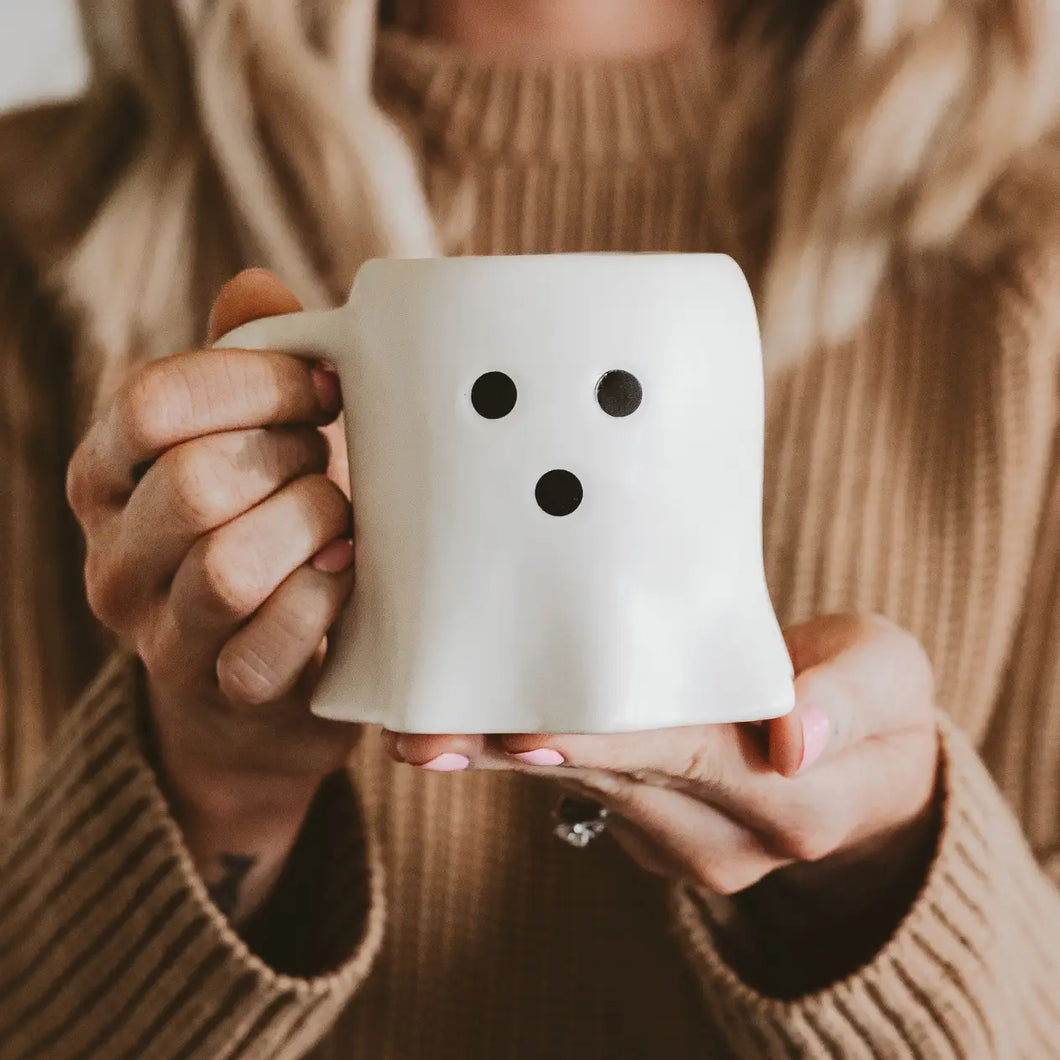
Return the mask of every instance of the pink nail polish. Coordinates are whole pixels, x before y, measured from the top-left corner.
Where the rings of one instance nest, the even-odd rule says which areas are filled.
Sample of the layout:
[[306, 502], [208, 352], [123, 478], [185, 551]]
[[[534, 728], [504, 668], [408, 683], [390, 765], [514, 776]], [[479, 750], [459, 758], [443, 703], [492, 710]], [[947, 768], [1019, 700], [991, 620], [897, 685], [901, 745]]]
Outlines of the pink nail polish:
[[801, 722], [803, 746], [802, 755], [799, 767], [800, 771], [810, 767], [818, 760], [829, 742], [831, 731], [831, 723], [827, 714], [818, 707], [812, 707], [804, 715]]
[[437, 772], [457, 772], [467, 769], [471, 761], [465, 756], [461, 754], [448, 752], [438, 756], [420, 767], [425, 770]]
[[352, 542], [343, 538], [339, 538], [332, 541], [313, 557], [312, 566], [317, 570], [323, 573], [332, 574], [342, 573], [349, 568], [353, 561], [354, 553]]
[[554, 749], [541, 748], [525, 752], [513, 753], [511, 756], [528, 765], [549, 767], [562, 765], [565, 761], [564, 756]]

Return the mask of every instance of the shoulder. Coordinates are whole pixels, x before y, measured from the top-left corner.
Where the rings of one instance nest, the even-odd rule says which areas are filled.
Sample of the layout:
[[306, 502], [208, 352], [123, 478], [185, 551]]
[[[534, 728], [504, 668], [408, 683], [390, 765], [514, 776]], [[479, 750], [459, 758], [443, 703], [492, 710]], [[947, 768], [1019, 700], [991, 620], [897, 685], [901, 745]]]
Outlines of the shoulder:
[[50, 282], [53, 266], [88, 227], [102, 199], [104, 165], [114, 164], [102, 155], [110, 148], [92, 139], [99, 123], [83, 100], [35, 107], [0, 114], [0, 301], [0, 431], [8, 443], [21, 437], [23, 445], [45, 439], [72, 359], [71, 342], [75, 329]]
[[[66, 357], [66, 332], [55, 300], [45, 281], [48, 258], [58, 248], [58, 212], [55, 205], [61, 198], [62, 180], [46, 180], [46, 169], [40, 158], [63, 132], [67, 115], [54, 108], [0, 115], [0, 252], [0, 442], [6, 447], [27, 433], [40, 434], [48, 404], [37, 383], [46, 372], [43, 366]], [[10, 462], [11, 454], [5, 450], [1, 463]]]
[[116, 91], [107, 95], [33, 106], [0, 114], [0, 188], [5, 189], [0, 206], [0, 237], [6, 243], [15, 242], [42, 273], [85, 231], [130, 154], [141, 126], [130, 98]]
[[1015, 155], [984, 193], [971, 216], [942, 255], [956, 270], [946, 269], [948, 275], [959, 277], [958, 290], [994, 308], [996, 326], [1041, 367], [1052, 373], [1060, 369], [1060, 125]]
[[1033, 267], [1036, 263], [1044, 267], [1060, 259], [1060, 124], [1012, 157], [986, 192], [970, 220], [958, 237], [957, 248], [961, 257], [970, 263], [1007, 264], [1011, 266]]
[[78, 103], [29, 108], [0, 115], [0, 224], [0, 372], [6, 379], [5, 391], [12, 390], [11, 372], [19, 372], [25, 376], [31, 334], [51, 328], [54, 311], [42, 277], [63, 242], [73, 236], [63, 217], [71, 212], [61, 206], [68, 183], [58, 159], [66, 157], [64, 148], [80, 116]]
[[55, 236], [55, 216], [66, 179], [58, 162], [70, 158], [66, 147], [82, 113], [82, 104], [73, 102], [25, 108], [0, 115], [0, 186], [5, 190], [0, 208], [0, 232], [6, 243], [48, 244]]

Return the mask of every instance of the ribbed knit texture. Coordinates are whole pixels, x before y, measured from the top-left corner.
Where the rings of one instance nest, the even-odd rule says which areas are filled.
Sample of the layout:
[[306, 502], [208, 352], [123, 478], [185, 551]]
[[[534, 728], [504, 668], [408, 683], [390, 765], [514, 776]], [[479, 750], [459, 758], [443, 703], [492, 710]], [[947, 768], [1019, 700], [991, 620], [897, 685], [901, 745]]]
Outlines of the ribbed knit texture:
[[115, 1060], [251, 1056], [294, 1060], [314, 1044], [368, 971], [381, 941], [384, 909], [380, 871], [366, 859], [363, 823], [355, 816], [336, 829], [336, 859], [351, 886], [330, 896], [340, 909], [332, 928], [351, 923], [346, 910], [368, 911], [346, 935], [336, 973], [311, 980], [276, 974], [246, 948], [209, 900], [141, 750], [137, 707], [142, 698], [133, 662], [117, 655], [105, 668], [63, 730], [32, 794], [4, 820], [0, 857], [0, 1042], [5, 1060], [69, 1057]]
[[[1038, 233], [977, 274], [951, 256], [896, 263], [874, 315], [845, 348], [821, 350], [768, 381], [765, 529], [767, 576], [783, 622], [839, 609], [883, 612], [920, 637], [935, 664], [943, 739], [944, 825], [925, 887], [880, 954], [826, 991], [782, 1002], [758, 994], [718, 955], [715, 904], [690, 887], [672, 888], [640, 872], [606, 840], [577, 853], [549, 837], [550, 790], [523, 778], [485, 773], [443, 777], [392, 766], [369, 737], [351, 770], [386, 871], [369, 871], [357, 814], [330, 837], [331, 868], [305, 930], [331, 936], [316, 978], [282, 977], [247, 950], [206, 899], [141, 748], [137, 665], [118, 655], [55, 734], [97, 652], [77, 587], [79, 558], [62, 499], [62, 469], [72, 441], [56, 429], [77, 405], [67, 388], [73, 322], [58, 319], [11, 237], [0, 263], [0, 733], [5, 789], [24, 793], [5, 817], [0, 847], [0, 1057], [29, 1057], [290, 1058], [311, 1054], [323, 1058], [656, 1058], [750, 1057], [1043, 1058], [1060, 1055], [1060, 456], [1057, 435], [1060, 270], [1049, 259], [1057, 236], [1036, 206]], [[759, 179], [778, 149], [768, 122], [746, 131], [747, 196], [737, 224], [702, 193], [715, 131], [728, 121], [725, 71], [713, 68], [697, 44], [664, 59], [598, 64], [492, 64], [390, 32], [381, 40], [379, 93], [417, 134], [431, 199], [452, 253], [624, 250], [731, 251], [756, 283], [769, 223], [768, 183]]]

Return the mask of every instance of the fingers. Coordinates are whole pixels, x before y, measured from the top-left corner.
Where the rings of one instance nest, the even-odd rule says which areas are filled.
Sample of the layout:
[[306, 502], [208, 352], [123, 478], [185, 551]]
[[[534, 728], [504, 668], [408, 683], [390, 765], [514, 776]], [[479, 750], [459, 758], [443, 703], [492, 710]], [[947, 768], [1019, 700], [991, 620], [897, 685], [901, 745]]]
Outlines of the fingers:
[[521, 734], [502, 737], [503, 748], [523, 764], [532, 766], [606, 769], [647, 780], [657, 774], [722, 789], [739, 781], [744, 785], [773, 770], [789, 778], [827, 754], [835, 754], [866, 739], [901, 728], [932, 725], [932, 681], [929, 661], [914, 638], [883, 618], [833, 615], [788, 631], [789, 645], [797, 667], [795, 711], [765, 727], [713, 725], [616, 735], [573, 735]]
[[[612, 735], [578, 735], [516, 734], [500, 736], [389, 734], [385, 748], [397, 760], [421, 767], [440, 758], [445, 762], [453, 762], [449, 755], [459, 755], [465, 766], [483, 769], [535, 769], [558, 779], [576, 779], [592, 775], [599, 785], [634, 780], [691, 792], [722, 807], [742, 805], [748, 801], [747, 791], [755, 792], [754, 778], [779, 780], [768, 764], [760, 734], [747, 726], [713, 725]], [[760, 813], [756, 796], [748, 812]]]
[[[866, 741], [856, 754], [832, 758], [793, 782], [770, 773], [744, 791], [742, 801], [701, 800], [694, 791], [638, 781], [604, 770], [579, 772], [571, 776], [557, 770], [549, 772], [562, 786], [603, 804], [644, 834], [626, 849], [640, 862], [647, 842], [657, 847], [667, 862], [677, 861], [684, 869], [678, 874], [720, 893], [733, 893], [751, 885], [776, 868], [796, 863], [813, 863], [877, 838], [899, 821], [915, 819], [930, 805], [935, 783], [936, 742], [907, 733], [890, 739]], [[664, 874], [675, 876], [672, 866]]]
[[817, 861], [840, 850], [853, 848], [923, 814], [928, 809], [937, 785], [938, 733], [932, 724], [925, 733], [908, 729], [864, 742], [853, 752], [828, 757], [798, 778], [791, 801], [777, 809], [772, 824], [776, 838], [799, 861]]
[[306, 475], [326, 472], [330, 448], [321, 432], [308, 426], [229, 432], [187, 442], [164, 453], [133, 493], [125, 512], [114, 563], [125, 577], [124, 593], [131, 608], [143, 598], [164, 589], [197, 539], [251, 510], [293, 480]]
[[321, 474], [299, 478], [238, 519], [199, 539], [178, 569], [167, 601], [162, 607], [147, 644], [138, 645], [150, 671], [160, 683], [182, 683], [185, 673], [214, 673], [221, 647], [288, 577], [334, 539], [349, 535], [350, 507], [340, 489]]
[[[528, 766], [608, 769], [644, 779], [660, 774], [710, 787], [724, 788], [738, 777], [745, 784], [772, 770], [790, 778], [827, 755], [836, 755], [868, 738], [907, 728], [930, 728], [933, 724], [933, 684], [929, 661], [914, 637], [879, 616], [837, 615], [819, 619], [787, 631], [788, 644], [797, 670], [795, 711], [761, 729], [751, 726], [704, 726], [609, 736], [522, 734], [502, 737], [503, 749]], [[432, 749], [440, 753], [446, 748], [445, 737], [433, 738]], [[411, 760], [420, 760], [415, 743], [406, 745]]]
[[383, 736], [384, 748], [395, 760], [433, 771], [452, 772], [468, 768], [472, 762], [478, 767], [489, 768], [490, 764], [486, 737], [480, 735], [438, 734], [425, 735], [417, 734], [400, 734], [384, 729]]
[[581, 735], [517, 734], [486, 738], [481, 736], [400, 734], [387, 747], [396, 759], [418, 766], [448, 752], [470, 757], [477, 767], [538, 767], [557, 771], [602, 770], [638, 779], [685, 780], [698, 786], [723, 786], [738, 766], [742, 775], [750, 769], [756, 773], [771, 772], [755, 736], [732, 725], [671, 729], [614, 735]]
[[[832, 616], [788, 632], [797, 672], [795, 712], [766, 726], [709, 726], [614, 736], [512, 735], [465, 743], [465, 761], [479, 768], [509, 768], [542, 774], [607, 806], [617, 817], [614, 836], [650, 871], [685, 876], [716, 892], [729, 894], [748, 888], [776, 869], [798, 863], [832, 872], [850, 858], [881, 857], [886, 865], [895, 857], [895, 842], [927, 828], [937, 780], [938, 741], [934, 721], [932, 676], [926, 656], [914, 638], [880, 617]], [[405, 736], [391, 740], [390, 751], [420, 765], [419, 753], [446, 756], [454, 738]]]
[[[284, 354], [205, 349], [181, 354], [143, 365], [134, 372], [120, 390], [106, 415], [93, 426], [72, 460], [67, 481], [69, 501], [83, 523], [91, 519], [93, 505], [124, 500], [150, 462], [164, 450], [201, 435], [286, 423], [305, 423], [319, 426], [332, 420], [341, 408], [341, 396], [335, 374]], [[274, 277], [260, 269], [239, 274], [223, 288], [212, 310], [210, 340], [244, 322], [300, 309], [299, 301]]]
[[105, 418], [93, 428], [75, 459], [71, 474], [71, 501], [77, 512], [86, 500], [106, 501], [125, 498], [140, 476], [136, 471], [168, 449], [204, 435], [284, 424], [324, 425], [336, 416], [342, 403], [334, 374], [285, 354], [230, 350], [205, 350], [176, 355], [142, 367], [123, 385]]
[[725, 786], [728, 778], [750, 774], [759, 775], [769, 771], [757, 734], [745, 727], [733, 725], [705, 725], [613, 735], [570, 735], [516, 734], [500, 737], [500, 744], [506, 752], [521, 763], [533, 766], [564, 766], [577, 769], [604, 769], [642, 779], [656, 775], [684, 780], [707, 786]]
[[562, 782], [591, 783], [596, 790], [618, 789], [633, 781], [684, 792], [725, 810], [741, 811], [751, 823], [769, 819], [777, 786], [786, 784], [768, 765], [759, 733], [744, 726], [720, 725], [616, 735], [510, 735], [496, 737], [453, 735], [387, 734], [385, 746], [392, 757], [407, 764], [452, 769], [458, 760], [459, 768], [533, 770]]
[[732, 894], [751, 886], [768, 873], [787, 863], [786, 859], [766, 851], [752, 832], [738, 824], [722, 812], [681, 793], [654, 786], [627, 782], [600, 791], [592, 782], [577, 785], [576, 790], [600, 802], [617, 816], [609, 826], [616, 839], [632, 857], [650, 871], [674, 878], [685, 878], [718, 894]]
[[785, 776], [793, 776], [823, 758], [837, 754], [869, 738], [913, 727], [930, 727], [933, 723], [933, 680], [929, 660], [914, 637], [880, 616], [836, 615], [819, 619], [788, 631], [786, 635], [796, 670], [796, 707], [790, 715], [769, 722], [769, 756], [772, 767]]
[[230, 702], [258, 706], [278, 700], [294, 688], [334, 622], [353, 585], [352, 546], [347, 546], [346, 567], [330, 574], [302, 565], [268, 598], [249, 623], [227, 642], [218, 657], [217, 672], [220, 688]]
[[[557, 780], [563, 788], [605, 805], [615, 815], [609, 828], [631, 857], [649, 871], [672, 878], [685, 878], [719, 893], [730, 894], [754, 884], [770, 871], [790, 861], [780, 852], [768, 852], [752, 830], [739, 825], [723, 810], [671, 788], [645, 783], [607, 768], [588, 768], [583, 763], [579, 769], [547, 769], [548, 775]], [[469, 763], [479, 769], [532, 768], [532, 764], [513, 759], [484, 736], [456, 736], [383, 733], [384, 747], [396, 759], [424, 768], [445, 771], [468, 768]], [[570, 737], [554, 737], [553, 742], [565, 741]], [[543, 772], [547, 767], [537, 766], [535, 772]], [[578, 741], [600, 738], [578, 737]]]

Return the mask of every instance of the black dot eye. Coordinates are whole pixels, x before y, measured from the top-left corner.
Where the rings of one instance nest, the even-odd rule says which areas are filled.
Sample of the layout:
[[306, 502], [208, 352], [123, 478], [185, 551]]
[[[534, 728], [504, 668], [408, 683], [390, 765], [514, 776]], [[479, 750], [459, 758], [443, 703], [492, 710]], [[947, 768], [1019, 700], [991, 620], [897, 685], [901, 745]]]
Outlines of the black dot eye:
[[548, 472], [539, 479], [535, 492], [536, 499], [540, 508], [549, 515], [562, 517], [572, 514], [580, 505], [583, 499], [583, 487], [577, 476], [567, 470], [557, 469]]
[[597, 384], [596, 393], [597, 401], [604, 412], [613, 417], [626, 417], [637, 411], [642, 402], [643, 392], [639, 381], [632, 373], [622, 370], [612, 370], [603, 375]]
[[496, 371], [484, 374], [477, 379], [472, 388], [471, 399], [474, 409], [485, 418], [493, 420], [507, 416], [514, 409], [517, 399], [517, 389], [513, 380], [503, 372]]

